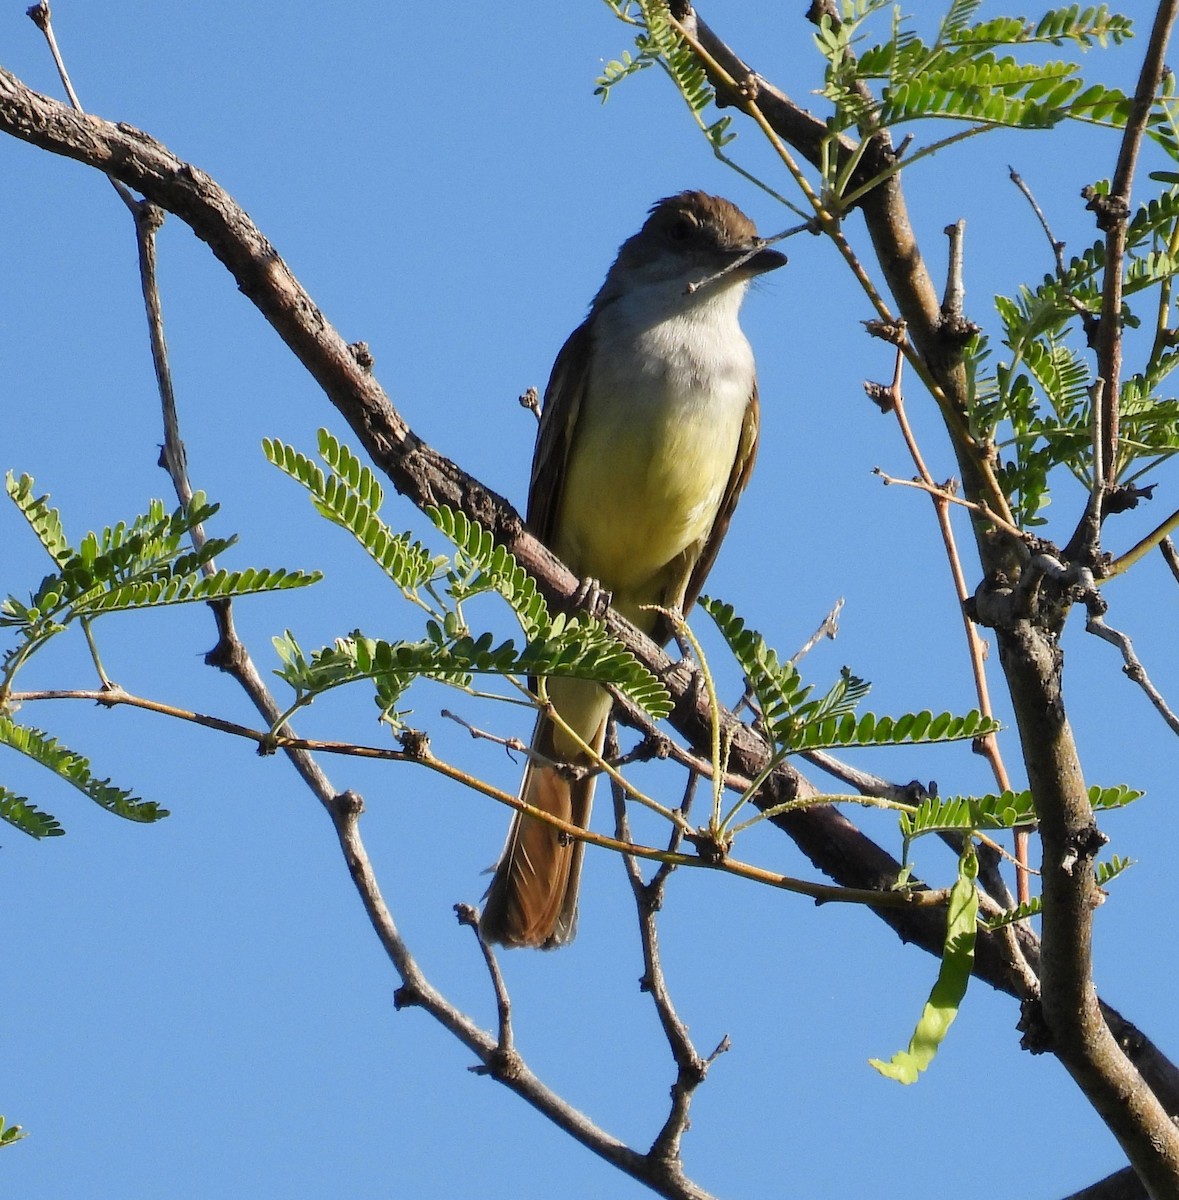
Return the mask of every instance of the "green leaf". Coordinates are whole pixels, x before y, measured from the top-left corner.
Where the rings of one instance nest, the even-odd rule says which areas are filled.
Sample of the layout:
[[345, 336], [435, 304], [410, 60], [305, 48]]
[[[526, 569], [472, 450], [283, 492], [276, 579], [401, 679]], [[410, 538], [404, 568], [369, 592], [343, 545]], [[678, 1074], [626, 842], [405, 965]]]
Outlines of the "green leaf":
[[1106, 789], [1095, 785], [1089, 788], [1089, 801], [1095, 811], [1104, 811], [1124, 807], [1143, 796], [1144, 792], [1132, 789], [1125, 785], [1117, 785]]
[[448, 637], [440, 628], [422, 641], [392, 643], [355, 634], [306, 655], [290, 633], [274, 642], [283, 664], [277, 673], [302, 697], [319, 695], [334, 688], [363, 681], [373, 681], [382, 710], [388, 712], [416, 678], [427, 678], [456, 688], [470, 688], [474, 675], [563, 676], [615, 685], [656, 719], [666, 716], [671, 706], [665, 689], [600, 627], [572, 623], [553, 627], [548, 637], [531, 641], [520, 649], [510, 640], [494, 646], [492, 635]]
[[775, 744], [783, 746], [790, 744], [798, 734], [799, 723], [795, 715], [807, 700], [813, 688], [803, 684], [800, 674], [791, 662], [780, 662], [777, 654], [757, 631], [748, 628], [731, 605], [707, 596], [701, 596], [699, 606], [713, 618], [753, 691], [765, 726]]
[[453, 590], [459, 600], [479, 590], [494, 589], [505, 599], [515, 613], [526, 636], [531, 639], [542, 636], [555, 625], [546, 603], [538, 591], [534, 580], [505, 548], [497, 544], [489, 531], [460, 511], [442, 507], [426, 508], [426, 514], [435, 525], [454, 545], [459, 553], [459, 561], [469, 579], [475, 581]]
[[30, 475], [22, 474], [18, 480], [9, 470], [6, 475], [6, 492], [17, 506], [49, 555], [60, 566], [67, 559], [71, 551], [63, 530], [58, 511], [48, 506], [48, 494], [38, 498], [33, 496], [34, 481]]
[[869, 1063], [887, 1077], [905, 1084], [914, 1083], [922, 1072], [928, 1068], [945, 1038], [965, 995], [973, 965], [977, 925], [978, 896], [975, 886], [978, 870], [977, 860], [973, 847], [968, 844], [959, 862], [959, 874], [950, 894], [944, 950], [938, 976], [907, 1049], [894, 1055], [889, 1063], [873, 1058]]
[[269, 461], [306, 488], [317, 511], [329, 520], [350, 532], [386, 575], [403, 591], [411, 594], [437, 576], [442, 564], [408, 534], [395, 535], [378, 514], [385, 494], [374, 474], [325, 430], [318, 433], [319, 452], [331, 470], [328, 475], [314, 462], [291, 447], [274, 439], [263, 439], [263, 451]]
[[221, 569], [212, 575], [193, 574], [126, 583], [81, 599], [76, 606], [77, 613], [87, 615], [224, 599], [304, 587], [319, 581], [323, 577], [319, 571], [310, 572], [258, 569], [231, 572]]
[[620, 58], [607, 63], [595, 82], [594, 94], [606, 100], [615, 86], [650, 66], [657, 65], [669, 76], [688, 107], [693, 119], [717, 153], [737, 135], [730, 132], [731, 120], [727, 115], [710, 124], [703, 119], [702, 112], [716, 97], [704, 68], [671, 19], [667, 0], [634, 0], [633, 4], [606, 0], [615, 14], [629, 25], [640, 27], [633, 43], [638, 54], [623, 53]]
[[38, 839], [63, 835], [65, 831], [57, 820], [50, 814], [38, 809], [26, 798], [15, 793], [0, 785], [0, 818], [32, 837]]
[[[859, 44], [867, 35], [862, 27], [881, 5], [844, 6], [839, 26], [821, 20], [815, 41], [828, 62], [823, 93], [834, 105], [833, 130], [855, 129], [864, 136], [876, 129], [918, 119], [945, 118], [968, 122], [977, 127], [1048, 128], [1066, 119], [1118, 125], [1125, 122], [1130, 102], [1122, 92], [1096, 84], [1085, 86], [1076, 63], [1057, 61], [1020, 61], [1009, 50], [1069, 42], [1079, 47], [1120, 41], [1130, 34], [1130, 21], [1101, 7], [1082, 10], [1077, 5], [1050, 13], [1036, 27], [1021, 18], [999, 17], [971, 25], [977, 7], [972, 0], [954, 0], [933, 44], [924, 42], [909, 27], [909, 18], [894, 10], [888, 42], [866, 46]], [[879, 85], [880, 100], [870, 98], [873, 84]], [[923, 155], [919, 149], [908, 156], [910, 161]]]
[[[983, 924], [987, 930], [992, 931], [1014, 922], [1027, 919], [1040, 914], [1042, 910], [1042, 897], [1036, 896], [1012, 909], [985, 920]], [[1095, 880], [1098, 887], [1104, 886], [1134, 864], [1134, 860], [1114, 855], [1108, 862], [1098, 862], [1095, 867]]]
[[950, 831], [968, 833], [973, 830], [1007, 829], [1034, 823], [1037, 819], [1030, 790], [1015, 792], [1008, 790], [998, 795], [989, 794], [979, 797], [925, 797], [912, 812], [905, 812], [900, 815], [900, 826], [906, 845], [919, 836]]
[[34, 727], [18, 724], [6, 715], [0, 713], [0, 742], [23, 754], [52, 771], [61, 779], [79, 790], [106, 810], [126, 819], [143, 823], [154, 822], [170, 814], [154, 802], [141, 800], [128, 791], [111, 786], [110, 780], [98, 780], [93, 776], [87, 759], [63, 746], [48, 734]]
[[12, 1145], [27, 1136], [20, 1125], [8, 1125], [4, 1117], [0, 1115], [0, 1148]]
[[973, 710], [961, 716], [925, 711], [894, 718], [867, 713], [857, 719], [854, 711], [871, 686], [845, 668], [832, 688], [820, 699], [811, 699], [812, 687], [804, 685], [796, 668], [790, 662], [782, 663], [758, 632], [748, 628], [730, 604], [702, 596], [699, 604], [712, 617], [749, 682], [761, 714], [761, 719], [777, 749], [785, 753], [819, 749], [933, 743], [977, 738], [998, 731], [1000, 724]]

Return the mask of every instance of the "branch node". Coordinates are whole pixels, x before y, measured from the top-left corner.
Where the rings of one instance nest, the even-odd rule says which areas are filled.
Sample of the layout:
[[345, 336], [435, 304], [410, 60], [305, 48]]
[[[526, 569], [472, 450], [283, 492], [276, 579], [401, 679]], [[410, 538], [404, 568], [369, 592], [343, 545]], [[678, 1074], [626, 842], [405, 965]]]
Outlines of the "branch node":
[[540, 399], [538, 389], [534, 386], [529, 386], [518, 398], [519, 405], [532, 413], [539, 422], [541, 415]]
[[426, 761], [429, 757], [429, 734], [423, 731], [407, 729], [397, 734], [397, 741], [408, 756], [419, 761]]
[[863, 385], [866, 395], [878, 408], [882, 414], [891, 413], [895, 408], [895, 393], [892, 386], [873, 381], [865, 381]]
[[1092, 185], [1088, 185], [1081, 189], [1081, 197], [1086, 200], [1086, 210], [1094, 212], [1097, 227], [1106, 233], [1118, 224], [1128, 219], [1130, 211], [1129, 205], [1124, 197], [1100, 192]]
[[498, 1081], [512, 1081], [518, 1079], [523, 1071], [524, 1064], [519, 1054], [513, 1049], [507, 1049], [497, 1046], [482, 1063], [476, 1064], [468, 1068], [472, 1074], [489, 1077]]
[[334, 810], [340, 817], [353, 820], [357, 818], [364, 812], [365, 808], [363, 797], [351, 788], [332, 797], [332, 805]]
[[419, 989], [416, 985], [407, 982], [395, 990], [393, 1000], [395, 1011], [400, 1011], [406, 1008], [421, 1006], [423, 1002], [423, 997]]
[[1016, 1027], [1022, 1034], [1020, 1042], [1021, 1049], [1035, 1055], [1053, 1052], [1054, 1042], [1051, 1030], [1045, 1021], [1042, 1004], [1038, 998], [1024, 1000], [1021, 1004], [1021, 1015]]
[[873, 319], [862, 322], [867, 332], [872, 336], [885, 341], [892, 345], [899, 347], [905, 344], [907, 333], [907, 323], [903, 320], [886, 320]]
[[348, 350], [357, 364], [365, 371], [371, 373], [375, 365], [375, 359], [368, 344], [362, 340], [348, 344]]

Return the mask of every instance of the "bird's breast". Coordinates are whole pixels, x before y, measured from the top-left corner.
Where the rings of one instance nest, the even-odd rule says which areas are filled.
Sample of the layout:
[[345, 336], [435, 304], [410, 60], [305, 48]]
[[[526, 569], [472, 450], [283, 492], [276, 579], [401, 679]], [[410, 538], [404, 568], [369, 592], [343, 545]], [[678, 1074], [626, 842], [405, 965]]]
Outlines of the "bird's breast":
[[595, 343], [588, 382], [568, 460], [557, 530], [557, 553], [579, 574], [596, 578], [630, 609], [639, 604], [664, 602], [665, 567], [707, 540], [731, 475], [754, 380], [753, 356], [737, 322], [697, 321], [680, 317], [635, 330], [606, 329]]

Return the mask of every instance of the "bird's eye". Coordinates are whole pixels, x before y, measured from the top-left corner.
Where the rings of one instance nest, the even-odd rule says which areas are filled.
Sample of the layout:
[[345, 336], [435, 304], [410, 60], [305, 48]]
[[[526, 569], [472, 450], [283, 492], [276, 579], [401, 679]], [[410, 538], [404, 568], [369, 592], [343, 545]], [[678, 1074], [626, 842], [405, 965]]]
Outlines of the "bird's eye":
[[671, 240], [678, 242], [683, 242], [690, 238], [694, 231], [693, 221], [686, 216], [679, 216], [668, 226], [668, 235]]

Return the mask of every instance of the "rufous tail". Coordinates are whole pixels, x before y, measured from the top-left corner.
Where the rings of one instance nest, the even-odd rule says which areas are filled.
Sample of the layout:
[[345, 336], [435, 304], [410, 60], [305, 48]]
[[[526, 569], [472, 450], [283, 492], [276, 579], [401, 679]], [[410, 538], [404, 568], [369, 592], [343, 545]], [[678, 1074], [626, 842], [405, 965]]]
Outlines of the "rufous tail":
[[[578, 890], [585, 844], [536, 819], [517, 813], [485, 900], [479, 928], [486, 941], [510, 947], [556, 948], [572, 940], [576, 931]], [[534, 761], [527, 768], [520, 795], [526, 803], [581, 828], [588, 828], [596, 779], [592, 776], [570, 781], [557, 768]], [[569, 758], [554, 748], [554, 724], [542, 714], [533, 736], [533, 749], [549, 760]], [[596, 751], [602, 750], [606, 721], [602, 718], [590, 742]]]

